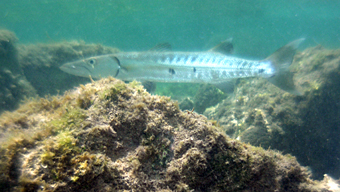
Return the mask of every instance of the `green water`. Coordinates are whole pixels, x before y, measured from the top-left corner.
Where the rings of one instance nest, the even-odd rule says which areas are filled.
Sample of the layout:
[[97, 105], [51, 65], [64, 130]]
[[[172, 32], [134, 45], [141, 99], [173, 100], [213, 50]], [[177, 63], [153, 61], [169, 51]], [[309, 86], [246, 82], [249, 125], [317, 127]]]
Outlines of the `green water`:
[[281, 46], [292, 40], [303, 37], [307, 38], [302, 47], [320, 44], [330, 48], [340, 47], [340, 0], [278, 0], [274, 1], [260, 0], [215, 0], [209, 1], [205, 0], [137, 0], [0, 0], [0, 27], [14, 31], [19, 38], [21, 43], [54, 42], [62, 40], [83, 40], [89, 43], [100, 43], [105, 45], [118, 47], [122, 50], [145, 50], [160, 42], [168, 42], [172, 44], [175, 50], [205, 50], [212, 46], [219, 41], [232, 37], [235, 45], [235, 54], [248, 57], [261, 58], [265, 57]]

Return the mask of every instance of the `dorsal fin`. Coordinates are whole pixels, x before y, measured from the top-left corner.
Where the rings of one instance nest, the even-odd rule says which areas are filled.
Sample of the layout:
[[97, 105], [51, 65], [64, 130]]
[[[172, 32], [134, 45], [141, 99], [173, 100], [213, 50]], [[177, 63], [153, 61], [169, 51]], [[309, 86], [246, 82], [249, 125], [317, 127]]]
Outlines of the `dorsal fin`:
[[226, 40], [221, 42], [221, 43], [217, 45], [208, 51], [213, 52], [217, 52], [223, 54], [228, 55], [232, 54], [233, 50], [232, 38], [230, 38]]
[[151, 51], [158, 52], [171, 51], [172, 49], [170, 44], [168, 43], [162, 43], [158, 44], [152, 48], [148, 50]]

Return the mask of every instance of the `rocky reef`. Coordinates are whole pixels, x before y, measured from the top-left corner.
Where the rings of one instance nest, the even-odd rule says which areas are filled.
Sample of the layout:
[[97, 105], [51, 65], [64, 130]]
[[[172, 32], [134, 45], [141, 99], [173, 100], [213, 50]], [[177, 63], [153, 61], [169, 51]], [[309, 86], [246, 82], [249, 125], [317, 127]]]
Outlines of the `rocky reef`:
[[328, 191], [325, 183], [311, 180], [306, 168], [300, 166], [294, 157], [271, 150], [265, 150], [260, 147], [255, 147], [230, 138], [222, 132], [216, 122], [207, 120], [204, 116], [188, 111], [181, 111], [177, 103], [172, 101], [167, 97], [153, 96], [146, 92], [141, 85], [136, 82], [128, 84], [112, 78], [108, 78], [81, 86], [60, 96], [30, 100], [13, 113], [4, 113], [0, 118], [0, 173], [0, 190], [5, 191], [131, 191], [292, 191]]
[[338, 82], [340, 81], [340, 50], [328, 50], [318, 46], [307, 49], [297, 54], [291, 68], [295, 72], [294, 81], [303, 95], [301, 96], [295, 96], [284, 92], [269, 83], [264, 79], [241, 80], [237, 86], [234, 97], [228, 98], [216, 106], [208, 109], [204, 114], [211, 118], [216, 119], [226, 133], [232, 137], [256, 146], [280, 150], [284, 153], [289, 153], [297, 157], [298, 161], [302, 164], [308, 166], [312, 171], [314, 178], [321, 179], [326, 172], [338, 179], [340, 176], [340, 166], [339, 162], [340, 152], [340, 141], [338, 137], [340, 134], [339, 114], [340, 104], [340, 86]]

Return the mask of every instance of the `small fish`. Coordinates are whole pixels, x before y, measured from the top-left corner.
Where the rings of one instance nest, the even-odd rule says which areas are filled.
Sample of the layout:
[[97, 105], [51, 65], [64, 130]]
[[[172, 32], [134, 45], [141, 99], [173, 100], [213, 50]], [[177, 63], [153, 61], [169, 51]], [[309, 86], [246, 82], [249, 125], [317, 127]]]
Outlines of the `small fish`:
[[141, 52], [123, 52], [112, 54], [92, 57], [64, 64], [59, 68], [65, 72], [78, 76], [97, 78], [101, 78], [111, 76], [126, 81], [138, 80], [139, 81], [193, 83], [203, 83], [220, 84], [237, 78], [256, 77], [262, 77], [281, 89], [296, 95], [302, 95], [295, 87], [293, 81], [293, 74], [289, 71], [289, 67], [292, 62], [294, 56], [297, 48], [304, 39], [297, 39], [282, 47], [264, 60], [249, 60], [230, 56], [229, 54], [233, 49], [231, 42], [226, 41], [206, 52], [172, 52], [169, 44], [165, 43], [158, 45], [149, 51]]

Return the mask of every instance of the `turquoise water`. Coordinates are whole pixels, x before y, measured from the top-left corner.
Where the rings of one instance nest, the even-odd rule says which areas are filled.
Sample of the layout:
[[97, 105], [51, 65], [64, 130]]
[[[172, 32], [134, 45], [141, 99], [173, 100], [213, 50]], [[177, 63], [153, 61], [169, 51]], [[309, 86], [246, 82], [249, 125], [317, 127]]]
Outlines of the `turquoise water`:
[[222, 40], [232, 37], [237, 55], [259, 58], [265, 57], [281, 46], [292, 40], [303, 37], [307, 38], [303, 46], [307, 47], [312, 45], [321, 44], [330, 48], [340, 47], [340, 38], [339, 34], [340, 28], [340, 1], [336, 0], [278, 0], [274, 1], [252, 0], [223, 0], [203, 1], [189, 0], [185, 1], [149, 0], [8, 0], [1, 0], [0, 5], [0, 27], [14, 31], [22, 43], [51, 42], [63, 40], [83, 40], [89, 43], [99, 43], [120, 48], [122, 50], [145, 50], [160, 42], [168, 42], [172, 44], [175, 50], [202, 50], [207, 49]]

